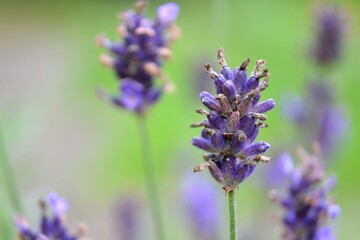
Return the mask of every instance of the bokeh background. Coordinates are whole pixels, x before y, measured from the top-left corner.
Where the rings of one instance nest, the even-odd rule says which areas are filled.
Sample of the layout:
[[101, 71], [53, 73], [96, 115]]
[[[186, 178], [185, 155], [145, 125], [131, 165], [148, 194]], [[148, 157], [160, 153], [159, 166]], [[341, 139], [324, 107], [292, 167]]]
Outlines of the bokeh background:
[[[98, 59], [103, 50], [96, 47], [94, 39], [100, 33], [105, 33], [112, 39], [116, 39], [117, 13], [133, 6], [133, 1], [110, 0], [46, 1], [0, 1], [0, 111], [1, 131], [7, 155], [15, 175], [27, 218], [35, 226], [39, 213], [36, 201], [52, 190], [67, 198], [71, 206], [70, 223], [86, 222], [89, 229], [88, 235], [95, 239], [119, 239], [117, 209], [118, 199], [133, 198], [139, 205], [139, 225], [144, 236], [151, 240], [152, 232], [144, 182], [138, 131], [135, 116], [127, 112], [118, 110], [99, 100], [94, 91], [100, 86], [115, 94], [118, 86], [113, 72], [100, 66]], [[258, 138], [266, 141], [279, 149], [284, 142], [296, 142], [297, 131], [285, 117], [281, 109], [283, 96], [293, 92], [304, 95], [306, 81], [315, 69], [308, 60], [309, 46], [315, 35], [314, 11], [318, 1], [277, 1], [273, 0], [251, 1], [177, 1], [181, 8], [178, 23], [182, 30], [182, 38], [173, 46], [173, 59], [165, 64], [165, 70], [177, 87], [176, 93], [164, 96], [150, 111], [148, 123], [162, 197], [162, 207], [165, 213], [165, 223], [168, 239], [192, 239], [191, 229], [181, 196], [183, 181], [192, 175], [192, 168], [202, 161], [202, 152], [192, 147], [190, 141], [193, 136], [198, 135], [198, 130], [189, 128], [190, 124], [202, 119], [193, 110], [201, 106], [197, 96], [201, 88], [211, 88], [211, 80], [200, 82], [203, 71], [202, 64], [210, 62], [216, 65], [216, 49], [223, 46], [229, 66], [238, 66], [247, 56], [253, 60], [265, 58], [271, 73], [270, 86], [262, 98], [274, 98], [279, 106], [268, 114], [270, 127], [263, 130]], [[335, 68], [332, 75], [335, 80], [338, 103], [346, 108], [349, 120], [347, 136], [339, 143], [327, 169], [338, 176], [338, 185], [333, 194], [342, 208], [342, 215], [332, 223], [339, 239], [357, 239], [360, 232], [359, 146], [360, 140], [359, 108], [360, 98], [359, 64], [360, 48], [360, 0], [336, 1], [346, 11], [348, 24], [341, 59]], [[243, 239], [279, 239], [280, 233], [276, 207], [268, 200], [262, 165], [237, 191], [239, 231]], [[2, 226], [10, 224], [13, 213], [3, 182], [3, 175], [0, 175], [0, 217]], [[220, 187], [204, 172], [196, 176], [211, 181], [218, 193], [221, 213], [219, 226], [225, 239], [227, 228], [227, 201]], [[148, 15], [154, 16], [158, 5], [167, 1], [150, 1]]]

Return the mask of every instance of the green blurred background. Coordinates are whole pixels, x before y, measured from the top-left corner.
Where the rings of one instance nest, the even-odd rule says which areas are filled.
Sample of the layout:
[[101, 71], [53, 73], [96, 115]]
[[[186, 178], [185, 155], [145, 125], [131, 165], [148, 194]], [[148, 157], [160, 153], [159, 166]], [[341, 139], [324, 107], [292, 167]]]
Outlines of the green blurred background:
[[[104, 68], [98, 63], [98, 56], [105, 52], [95, 46], [94, 39], [100, 33], [105, 33], [112, 39], [116, 39], [116, 14], [122, 10], [132, 7], [133, 1], [108, 0], [68, 1], [0, 1], [0, 109], [2, 131], [8, 157], [14, 170], [29, 223], [35, 225], [38, 214], [37, 199], [53, 190], [68, 199], [71, 206], [70, 218], [72, 224], [82, 220], [88, 224], [90, 236], [94, 239], [115, 239], [114, 220], [114, 206], [120, 196], [134, 194], [142, 200], [146, 195], [144, 187], [138, 132], [135, 116], [127, 112], [118, 110], [97, 99], [95, 89], [100, 86], [115, 93], [118, 86], [112, 71]], [[195, 69], [200, 69], [203, 63], [212, 62], [216, 67], [216, 49], [223, 46], [229, 66], [238, 66], [247, 56], [253, 60], [265, 58], [271, 73], [270, 86], [262, 98], [273, 98], [278, 101], [278, 107], [269, 114], [269, 128], [263, 130], [258, 138], [266, 141], [277, 147], [282, 143], [296, 139], [296, 131], [284, 117], [279, 105], [283, 96], [292, 92], [303, 93], [306, 81], [312, 74], [313, 68], [307, 59], [309, 45], [314, 36], [314, 12], [317, 1], [297, 1], [269, 0], [255, 1], [208, 1], [179, 1], [180, 9], [178, 24], [182, 30], [182, 38], [173, 46], [173, 59], [165, 64], [165, 71], [178, 87], [175, 93], [164, 96], [159, 103], [151, 109], [148, 122], [158, 178], [161, 185], [163, 208], [166, 214], [166, 228], [168, 239], [191, 239], [186, 221], [180, 212], [179, 190], [181, 176], [192, 171], [193, 167], [202, 161], [201, 152], [191, 146], [190, 140], [199, 131], [189, 128], [189, 124], [202, 119], [193, 110], [200, 107], [196, 85], [199, 77]], [[348, 14], [348, 28], [341, 61], [336, 67], [333, 77], [337, 83], [337, 96], [340, 104], [347, 108], [351, 124], [347, 137], [342, 143], [327, 170], [338, 175], [338, 186], [333, 194], [342, 208], [342, 215], [333, 222], [338, 239], [357, 239], [356, 234], [360, 232], [360, 199], [359, 176], [360, 161], [357, 150], [360, 142], [360, 126], [357, 120], [360, 100], [359, 88], [360, 24], [360, 0], [336, 1]], [[241, 236], [251, 239], [279, 239], [281, 229], [276, 226], [275, 208], [268, 200], [266, 190], [262, 187], [263, 175], [258, 170], [238, 190], [238, 210]], [[12, 213], [2, 181], [0, 187], [0, 223], [2, 232]], [[150, 1], [148, 14], [154, 17], [157, 6], [167, 1]], [[225, 210], [227, 209], [227, 201], [219, 186], [219, 196]], [[149, 221], [146, 200], [143, 200], [145, 221]], [[227, 230], [227, 211], [224, 210], [223, 230]], [[144, 231], [151, 232], [149, 223]], [[205, 179], [209, 173], [201, 173]]]

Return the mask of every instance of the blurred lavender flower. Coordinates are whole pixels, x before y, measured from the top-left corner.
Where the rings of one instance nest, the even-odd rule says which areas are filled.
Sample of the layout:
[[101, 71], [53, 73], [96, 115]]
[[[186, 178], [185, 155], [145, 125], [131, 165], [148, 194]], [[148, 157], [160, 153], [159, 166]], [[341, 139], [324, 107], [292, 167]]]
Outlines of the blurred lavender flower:
[[115, 207], [116, 207], [114, 212], [115, 216], [114, 215], [116, 226], [115, 224], [116, 233], [120, 240], [132, 240], [137, 239], [137, 234], [140, 229], [140, 223], [138, 218], [138, 214], [140, 210], [139, 203], [135, 197], [131, 196], [127, 196], [122, 198], [118, 202]]
[[321, 5], [317, 10], [316, 23], [317, 31], [316, 38], [311, 50], [312, 56], [319, 65], [325, 65], [330, 64], [337, 61], [340, 55], [342, 45], [343, 37], [345, 30], [345, 24], [344, 13], [338, 8], [334, 5]]
[[42, 215], [40, 223], [40, 229], [38, 231], [30, 229], [29, 225], [25, 219], [21, 217], [17, 217], [15, 221], [18, 231], [19, 238], [23, 240], [73, 240], [80, 239], [84, 235], [86, 227], [80, 223], [77, 234], [70, 234], [67, 228], [66, 223], [66, 213], [69, 207], [65, 199], [60, 197], [55, 193], [53, 192], [48, 195], [48, 203], [50, 206], [52, 212], [52, 216], [48, 216], [47, 211], [47, 205], [44, 201], [40, 201], [40, 206], [42, 211]]
[[323, 81], [310, 81], [304, 98], [303, 99], [295, 95], [291, 97], [289, 95], [285, 100], [283, 106], [286, 116], [297, 124], [299, 129], [302, 129], [302, 133], [304, 137], [304, 143], [316, 141], [320, 144], [322, 150], [325, 155], [329, 155], [335, 150], [338, 143], [344, 136], [348, 127], [348, 120], [344, 109], [335, 105], [334, 92], [329, 82]]
[[187, 210], [188, 220], [193, 229], [196, 236], [194, 239], [201, 240], [216, 240], [220, 239], [220, 228], [221, 224], [220, 219], [221, 208], [220, 203], [216, 189], [210, 182], [203, 178], [195, 177], [193, 175], [184, 177], [182, 183], [182, 193]]
[[[175, 88], [162, 71], [162, 66], [163, 60], [170, 58], [172, 54], [170, 49], [172, 44], [178, 39], [180, 32], [174, 22], [176, 20], [179, 9], [175, 3], [168, 3], [158, 7], [157, 16], [152, 20], [145, 17], [144, 13], [147, 2], [141, 0], [136, 2], [136, 11], [130, 10], [123, 12], [120, 16], [122, 21], [118, 27], [118, 31], [123, 40], [116, 42], [112, 42], [103, 35], [97, 37], [97, 44], [109, 50], [111, 55], [104, 55], [100, 57], [101, 64], [114, 69], [120, 81], [120, 96], [110, 96], [101, 89], [98, 92], [100, 97], [112, 103], [116, 106], [140, 113], [144, 112], [149, 105], [153, 104], [157, 101], [164, 90], [171, 91]], [[155, 77], [159, 78], [162, 82], [162, 87], [155, 86]]]
[[283, 152], [279, 154], [272, 160], [272, 165], [271, 163], [268, 167], [267, 172], [266, 184], [273, 187], [277, 187], [283, 185], [284, 182], [289, 176], [293, 171], [294, 165], [292, 160], [290, 154], [286, 153], [287, 152]]
[[340, 207], [334, 203], [334, 200], [328, 197], [329, 192], [336, 184], [336, 179], [333, 177], [324, 178], [324, 171], [319, 159], [319, 145], [314, 148], [315, 155], [310, 155], [303, 149], [299, 148], [297, 153], [302, 163], [295, 168], [284, 168], [285, 173], [278, 173], [283, 175], [287, 175], [286, 193], [283, 195], [275, 189], [270, 192], [270, 197], [281, 206], [286, 211], [283, 220], [284, 228], [283, 239], [288, 240], [298, 240], [302, 239], [311, 240], [329, 240], [336, 239], [329, 227], [325, 226], [327, 219], [337, 217], [340, 213]]
[[268, 118], [263, 114], [272, 109], [275, 105], [274, 99], [269, 99], [259, 103], [260, 93], [267, 88], [268, 84], [267, 78], [260, 82], [260, 79], [268, 76], [268, 70], [265, 66], [265, 60], [257, 60], [255, 68], [249, 78], [247, 75], [247, 67], [250, 61], [249, 57], [240, 66], [232, 70], [227, 66], [223, 53], [223, 49], [218, 49], [218, 60], [222, 68], [220, 75], [214, 71], [210, 64], [205, 65], [208, 73], [214, 81], [217, 95], [214, 96], [207, 92], [202, 92], [200, 95], [201, 102], [211, 111], [200, 109], [196, 111], [208, 117], [203, 122], [192, 124], [192, 127], [204, 127], [201, 137], [195, 137], [191, 140], [193, 145], [207, 152], [204, 156], [206, 162], [198, 166], [193, 170], [196, 172], [209, 168], [211, 174], [217, 182], [221, 184], [226, 193], [233, 190], [252, 173], [259, 162], [269, 162], [271, 158], [261, 155], [271, 146], [267, 143], [262, 141], [254, 143], [260, 128], [268, 126], [264, 121]]

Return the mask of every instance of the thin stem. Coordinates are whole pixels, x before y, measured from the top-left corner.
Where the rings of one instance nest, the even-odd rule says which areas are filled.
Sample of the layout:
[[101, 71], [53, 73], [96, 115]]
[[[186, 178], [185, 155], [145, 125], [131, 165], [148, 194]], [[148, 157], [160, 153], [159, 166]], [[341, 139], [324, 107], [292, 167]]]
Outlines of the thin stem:
[[17, 186], [15, 178], [10, 164], [7, 157], [5, 146], [2, 136], [1, 127], [0, 129], [0, 168], [2, 169], [2, 173], [5, 183], [6, 187], [9, 197], [14, 209], [17, 213], [22, 213], [22, 207]]
[[228, 193], [229, 197], [229, 208], [230, 226], [230, 240], [237, 240], [237, 231], [236, 214], [236, 206], [235, 191], [231, 191]]
[[157, 186], [156, 179], [154, 171], [153, 161], [150, 148], [150, 144], [146, 124], [145, 117], [141, 115], [138, 115], [138, 120], [140, 135], [140, 139], [142, 147], [143, 157], [143, 163], [144, 167], [145, 179], [147, 186], [149, 198], [153, 216], [153, 220], [156, 230], [157, 236], [156, 240], [164, 240], [164, 231], [163, 227], [162, 214], [160, 206], [159, 196]]

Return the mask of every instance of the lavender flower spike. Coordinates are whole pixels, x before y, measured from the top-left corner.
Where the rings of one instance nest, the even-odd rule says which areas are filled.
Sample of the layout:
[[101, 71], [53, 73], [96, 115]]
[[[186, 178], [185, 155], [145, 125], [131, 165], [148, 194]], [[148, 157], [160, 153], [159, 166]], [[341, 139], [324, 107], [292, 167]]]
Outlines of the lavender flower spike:
[[267, 117], [264, 113], [274, 108], [275, 104], [274, 100], [270, 99], [260, 102], [260, 95], [268, 86], [268, 70], [265, 66], [265, 60], [258, 60], [254, 70], [248, 78], [247, 69], [250, 59], [246, 59], [241, 65], [233, 70], [228, 67], [225, 60], [223, 50], [219, 48], [218, 53], [218, 60], [222, 68], [220, 73], [215, 72], [209, 63], [205, 65], [207, 72], [214, 81], [217, 94], [213, 96], [209, 93], [203, 91], [200, 95], [200, 99], [204, 105], [208, 110], [200, 109], [196, 112], [205, 115], [207, 119], [199, 123], [193, 124], [192, 127], [204, 127], [201, 137], [194, 137], [191, 144], [209, 153], [204, 155], [205, 163], [201, 164], [194, 169], [195, 172], [208, 168], [211, 174], [217, 182], [221, 184], [226, 193], [237, 189], [238, 185], [248, 177], [252, 173], [259, 162], [269, 162], [271, 158], [261, 155], [271, 146], [265, 142], [254, 142], [256, 138], [260, 128], [267, 127], [266, 121]]
[[[158, 8], [157, 15], [154, 19], [149, 19], [145, 17], [144, 12], [148, 1], [144, 0], [137, 1], [135, 11], [128, 10], [120, 14], [121, 22], [117, 28], [122, 40], [112, 42], [103, 35], [98, 36], [96, 40], [98, 45], [107, 49], [111, 55], [104, 55], [100, 57], [101, 63], [105, 66], [113, 68], [120, 82], [120, 96], [111, 96], [101, 90], [98, 92], [102, 98], [108, 101], [118, 107], [139, 113], [143, 113], [149, 105], [154, 104], [159, 98], [163, 91], [171, 91], [175, 88], [162, 70], [163, 61], [168, 59], [172, 56], [171, 48], [172, 44], [179, 38], [179, 30], [174, 23], [177, 17], [179, 10], [178, 4], [172, 3], [168, 3], [163, 5]], [[161, 79], [161, 84], [155, 84], [155, 78]], [[160, 87], [155, 85], [162, 85]]]
[[326, 226], [327, 219], [337, 217], [340, 213], [340, 207], [333, 202], [335, 201], [327, 196], [336, 183], [335, 177], [324, 178], [324, 171], [319, 159], [319, 145], [317, 144], [314, 149], [315, 155], [310, 155], [303, 149], [299, 148], [297, 153], [301, 161], [300, 165], [292, 170], [291, 174], [288, 175], [288, 183], [286, 193], [283, 195], [279, 192], [275, 190], [270, 191], [270, 197], [282, 207], [285, 211], [283, 219], [284, 228], [283, 237], [284, 240], [298, 240], [302, 239], [311, 240], [335, 240], [336, 238], [333, 234], [330, 227]]
[[47, 205], [45, 201], [41, 200], [40, 203], [40, 207], [42, 211], [42, 215], [40, 223], [40, 226], [38, 231], [31, 229], [25, 219], [21, 217], [18, 217], [14, 220], [18, 230], [18, 235], [21, 240], [75, 240], [80, 239], [84, 236], [86, 228], [84, 224], [79, 224], [78, 232], [74, 234], [69, 233], [66, 224], [66, 213], [68, 210], [68, 205], [64, 198], [59, 197], [56, 193], [53, 192], [48, 195], [48, 203], [50, 206], [52, 212], [52, 216], [48, 216], [47, 211]]
[[314, 60], [320, 65], [325, 65], [333, 63], [337, 61], [341, 55], [342, 45], [344, 38], [346, 25], [345, 16], [344, 12], [340, 9], [333, 5], [321, 5], [317, 10], [317, 33], [316, 38], [312, 47], [312, 51]]

